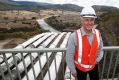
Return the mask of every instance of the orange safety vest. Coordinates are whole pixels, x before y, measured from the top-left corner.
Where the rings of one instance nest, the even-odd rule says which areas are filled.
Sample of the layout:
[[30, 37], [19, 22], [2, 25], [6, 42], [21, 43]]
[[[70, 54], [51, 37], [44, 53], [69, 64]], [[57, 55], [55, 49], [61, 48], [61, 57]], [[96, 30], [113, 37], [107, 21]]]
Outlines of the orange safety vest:
[[92, 70], [95, 66], [96, 56], [98, 48], [99, 48], [100, 39], [99, 35], [100, 37], [99, 31], [96, 29], [94, 29], [94, 37], [92, 43], [92, 44], [91, 46], [86, 36], [84, 35], [83, 37], [81, 34], [81, 30], [80, 29], [76, 31], [76, 33], [77, 47], [75, 53], [74, 60], [75, 66], [80, 70], [86, 72]]

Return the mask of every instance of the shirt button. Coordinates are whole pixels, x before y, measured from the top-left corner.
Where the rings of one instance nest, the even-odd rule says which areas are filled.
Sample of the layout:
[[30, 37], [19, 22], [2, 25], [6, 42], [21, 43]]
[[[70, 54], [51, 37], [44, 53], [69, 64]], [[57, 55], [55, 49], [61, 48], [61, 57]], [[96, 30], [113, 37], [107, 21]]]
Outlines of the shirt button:
[[90, 57], [90, 55], [87, 56]]

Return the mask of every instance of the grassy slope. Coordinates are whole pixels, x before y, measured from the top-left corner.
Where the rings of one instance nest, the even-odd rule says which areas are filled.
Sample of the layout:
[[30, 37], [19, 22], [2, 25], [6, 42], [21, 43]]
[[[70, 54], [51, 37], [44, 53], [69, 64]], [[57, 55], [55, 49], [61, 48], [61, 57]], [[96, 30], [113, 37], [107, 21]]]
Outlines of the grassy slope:
[[104, 14], [101, 16], [100, 15], [101, 20], [99, 22], [99, 27], [102, 32], [103, 37], [105, 37], [104, 41], [106, 38], [106, 42], [105, 40], [107, 46], [108, 45], [118, 45], [119, 43], [118, 39], [119, 41], [119, 30], [118, 32], [119, 28], [118, 25], [119, 27], [119, 12], [118, 11], [116, 12], [108, 12]]

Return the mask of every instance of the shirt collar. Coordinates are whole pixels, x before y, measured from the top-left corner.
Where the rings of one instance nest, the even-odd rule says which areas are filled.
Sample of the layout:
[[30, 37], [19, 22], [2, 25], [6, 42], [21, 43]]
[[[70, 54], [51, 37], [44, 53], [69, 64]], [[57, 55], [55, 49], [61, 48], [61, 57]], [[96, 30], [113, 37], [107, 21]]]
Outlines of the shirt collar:
[[91, 31], [91, 33], [87, 34], [84, 29], [85, 28], [81, 27], [82, 36], [86, 35], [86, 36], [94, 34], [94, 30]]

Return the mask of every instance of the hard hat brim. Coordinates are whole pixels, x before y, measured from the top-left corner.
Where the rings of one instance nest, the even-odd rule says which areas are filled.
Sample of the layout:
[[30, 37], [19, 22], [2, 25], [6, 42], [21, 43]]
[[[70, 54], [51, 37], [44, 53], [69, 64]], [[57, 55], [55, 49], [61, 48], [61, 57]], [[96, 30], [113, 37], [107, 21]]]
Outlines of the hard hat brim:
[[97, 16], [80, 16], [82, 17], [86, 17], [93, 18], [97, 18]]

